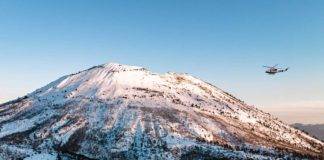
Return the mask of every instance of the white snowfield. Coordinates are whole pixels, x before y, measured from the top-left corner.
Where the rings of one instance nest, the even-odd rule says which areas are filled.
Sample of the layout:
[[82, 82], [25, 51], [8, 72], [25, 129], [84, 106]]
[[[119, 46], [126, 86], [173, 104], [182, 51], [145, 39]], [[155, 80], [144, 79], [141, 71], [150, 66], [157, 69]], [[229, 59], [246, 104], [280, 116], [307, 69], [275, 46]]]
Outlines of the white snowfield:
[[276, 118], [249, 105], [212, 85], [187, 74], [167, 73], [162, 75], [153, 73], [142, 67], [130, 66], [112, 63], [94, 67], [71, 75], [65, 76], [34, 92], [22, 98], [0, 105], [0, 159], [54, 159], [58, 158], [73, 159], [194, 159], [214, 158], [235, 159], [257, 159], [298, 158], [320, 159], [323, 153], [324, 144], [300, 131], [289, 126]]

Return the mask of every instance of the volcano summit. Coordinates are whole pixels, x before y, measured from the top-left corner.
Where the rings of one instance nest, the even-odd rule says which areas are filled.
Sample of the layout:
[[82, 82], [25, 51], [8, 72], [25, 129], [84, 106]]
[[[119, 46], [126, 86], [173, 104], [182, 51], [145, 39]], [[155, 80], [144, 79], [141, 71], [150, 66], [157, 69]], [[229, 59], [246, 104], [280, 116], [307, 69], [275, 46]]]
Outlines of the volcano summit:
[[74, 74], [65, 76], [21, 98], [0, 105], [0, 159], [36, 159], [40, 157], [51, 159], [186, 159], [254, 159], [299, 158], [322, 159], [324, 143], [282, 122], [269, 114], [249, 105], [216, 87], [199, 79], [186, 74], [168, 73], [159, 75], [151, 72], [144, 68], [111, 63], [97, 66]]

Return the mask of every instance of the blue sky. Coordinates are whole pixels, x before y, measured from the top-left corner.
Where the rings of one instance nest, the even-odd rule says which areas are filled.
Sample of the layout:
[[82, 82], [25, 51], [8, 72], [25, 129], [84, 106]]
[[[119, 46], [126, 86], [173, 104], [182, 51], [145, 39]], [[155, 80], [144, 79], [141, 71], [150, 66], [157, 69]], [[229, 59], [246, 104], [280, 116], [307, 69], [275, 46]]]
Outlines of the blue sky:
[[[190, 1], [170, 0], [157, 1], [143, 0], [107, 1], [86, 0], [54, 1], [38, 0], [20, 1], [2, 0], [0, 6], [0, 102], [4, 102], [32, 91], [62, 76], [103, 63], [112, 62], [143, 66], [153, 71], [162, 73], [167, 71], [186, 72], [212, 83], [221, 88], [250, 103], [270, 111], [273, 106], [282, 106], [294, 104], [299, 107], [308, 108], [302, 104], [313, 102], [324, 110], [324, 63], [324, 1], [288, 0], [261, 1], [217, 0]], [[289, 72], [276, 76], [265, 76], [262, 65], [278, 64], [291, 67]]]

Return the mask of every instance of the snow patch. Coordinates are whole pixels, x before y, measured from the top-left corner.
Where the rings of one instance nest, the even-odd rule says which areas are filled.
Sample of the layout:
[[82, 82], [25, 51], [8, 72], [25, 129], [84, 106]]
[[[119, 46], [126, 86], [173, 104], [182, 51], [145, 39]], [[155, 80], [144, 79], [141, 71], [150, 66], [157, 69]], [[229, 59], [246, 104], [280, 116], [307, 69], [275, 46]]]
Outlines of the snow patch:
[[57, 155], [55, 154], [42, 153], [40, 154], [36, 154], [26, 158], [23, 159], [25, 160], [55, 160], [57, 159]]

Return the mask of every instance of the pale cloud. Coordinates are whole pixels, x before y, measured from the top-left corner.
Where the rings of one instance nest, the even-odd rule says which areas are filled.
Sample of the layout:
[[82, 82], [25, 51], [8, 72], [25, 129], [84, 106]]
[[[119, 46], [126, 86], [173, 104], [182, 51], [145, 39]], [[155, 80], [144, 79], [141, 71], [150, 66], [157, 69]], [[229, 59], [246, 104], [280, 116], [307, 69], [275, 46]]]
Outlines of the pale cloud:
[[296, 123], [313, 124], [317, 124], [324, 123], [324, 101], [320, 100], [315, 100], [317, 101], [307, 101], [291, 102], [283, 103], [275, 105], [267, 106], [266, 106], [261, 109], [267, 112], [268, 112], [282, 120], [288, 123]]

